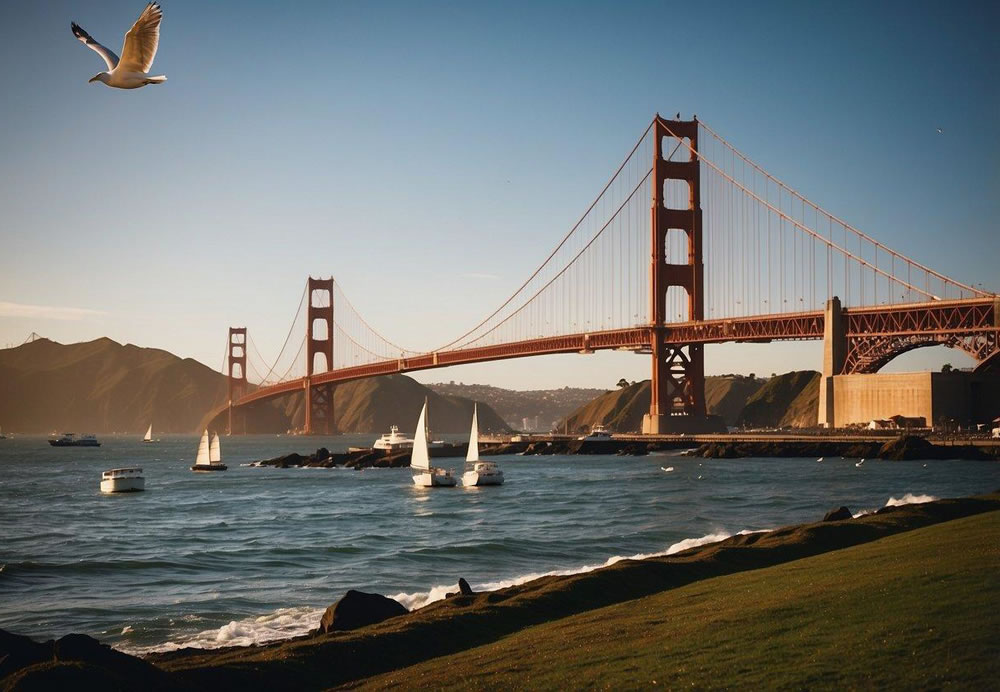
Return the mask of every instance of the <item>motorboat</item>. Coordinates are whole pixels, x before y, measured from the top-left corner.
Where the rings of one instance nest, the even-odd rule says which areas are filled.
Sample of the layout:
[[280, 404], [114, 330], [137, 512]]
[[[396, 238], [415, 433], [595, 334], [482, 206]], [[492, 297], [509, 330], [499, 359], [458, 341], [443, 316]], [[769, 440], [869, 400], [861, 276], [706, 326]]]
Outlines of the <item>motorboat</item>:
[[414, 440], [400, 432], [397, 426], [391, 425], [389, 433], [383, 435], [373, 443], [373, 449], [385, 451], [387, 453], [393, 453], [399, 451], [413, 449]]
[[427, 410], [427, 403], [426, 398], [418, 420], [414, 437], [410, 466], [417, 471], [413, 477], [414, 484], [419, 487], [455, 487], [457, 480], [449, 469], [430, 466], [426, 424]]
[[474, 405], [474, 410], [467, 454], [462, 481], [463, 486], [503, 485], [504, 477], [503, 472], [495, 462], [489, 461], [481, 461], [479, 457], [478, 440], [478, 426], [477, 405]]
[[86, 434], [78, 437], [73, 433], [63, 433], [61, 437], [48, 440], [49, 444], [56, 447], [100, 447], [101, 443], [97, 440], [95, 436], [91, 434]]
[[143, 438], [143, 443], [158, 443], [161, 441], [158, 439], [154, 439], [152, 435], [152, 425], [151, 422]]
[[144, 490], [144, 482], [143, 469], [139, 467], [128, 467], [108, 470], [103, 472], [100, 487], [102, 493], [111, 493], [136, 492]]
[[579, 437], [578, 439], [584, 441], [609, 441], [612, 439], [612, 435], [603, 425], [595, 424], [588, 435]]
[[218, 433], [210, 433], [206, 428], [200, 440], [198, 452], [195, 464], [191, 468], [192, 471], [199, 472], [222, 471], [227, 470], [227, 466], [221, 462], [221, 450]]

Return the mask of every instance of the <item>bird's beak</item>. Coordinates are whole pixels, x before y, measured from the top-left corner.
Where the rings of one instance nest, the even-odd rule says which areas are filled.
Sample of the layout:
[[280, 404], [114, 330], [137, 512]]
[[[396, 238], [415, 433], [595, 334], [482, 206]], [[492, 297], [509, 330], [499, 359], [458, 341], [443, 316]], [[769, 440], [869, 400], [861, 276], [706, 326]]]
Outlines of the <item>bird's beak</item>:
[[87, 83], [92, 83], [96, 81], [98, 81], [98, 76], [96, 75], [87, 81], [89, 82]]

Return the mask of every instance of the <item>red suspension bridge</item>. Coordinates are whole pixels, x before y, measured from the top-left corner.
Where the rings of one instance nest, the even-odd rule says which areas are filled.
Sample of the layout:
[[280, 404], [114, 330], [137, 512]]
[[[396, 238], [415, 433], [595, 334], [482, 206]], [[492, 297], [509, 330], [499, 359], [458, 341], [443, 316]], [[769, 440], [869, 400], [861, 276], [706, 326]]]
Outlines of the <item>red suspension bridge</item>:
[[285, 343], [273, 362], [263, 359], [245, 328], [230, 328], [227, 348], [229, 400], [218, 416], [227, 414], [230, 433], [246, 406], [301, 391], [305, 397], [305, 433], [334, 433], [333, 386], [338, 383], [367, 377], [527, 356], [615, 349], [647, 354], [651, 359], [651, 402], [643, 432], [697, 431], [706, 419], [704, 346], [709, 343], [825, 339], [819, 423], [832, 423], [832, 376], [875, 372], [894, 357], [915, 348], [942, 344], [966, 351], [984, 370], [1000, 363], [1000, 297], [952, 279], [889, 248], [810, 201], [760, 167], [701, 121], [666, 120], [657, 115], [597, 197], [544, 261], [505, 302], [467, 332], [432, 351], [413, 351], [387, 340], [356, 311], [333, 279], [309, 278]]

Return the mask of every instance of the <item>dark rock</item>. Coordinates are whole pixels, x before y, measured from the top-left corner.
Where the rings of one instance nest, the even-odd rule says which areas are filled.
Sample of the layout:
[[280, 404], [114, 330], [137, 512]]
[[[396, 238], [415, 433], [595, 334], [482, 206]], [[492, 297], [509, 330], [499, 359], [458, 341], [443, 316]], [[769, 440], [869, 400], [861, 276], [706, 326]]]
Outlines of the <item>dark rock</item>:
[[463, 578], [460, 578], [458, 582], [459, 590], [462, 595], [473, 595], [474, 593], [467, 581]]
[[824, 522], [839, 521], [853, 518], [853, 515], [847, 506], [842, 506], [837, 509], [827, 512], [822, 521]]
[[349, 590], [342, 598], [328, 608], [322, 617], [319, 630], [323, 633], [351, 630], [381, 622], [387, 619], [408, 613], [407, 609], [396, 601], [381, 595]]
[[80, 634], [69, 634], [56, 641], [37, 643], [28, 638], [0, 630], [0, 678], [3, 689], [142, 689], [151, 690], [165, 689], [168, 685], [165, 673], [146, 661], [117, 651], [93, 638]]

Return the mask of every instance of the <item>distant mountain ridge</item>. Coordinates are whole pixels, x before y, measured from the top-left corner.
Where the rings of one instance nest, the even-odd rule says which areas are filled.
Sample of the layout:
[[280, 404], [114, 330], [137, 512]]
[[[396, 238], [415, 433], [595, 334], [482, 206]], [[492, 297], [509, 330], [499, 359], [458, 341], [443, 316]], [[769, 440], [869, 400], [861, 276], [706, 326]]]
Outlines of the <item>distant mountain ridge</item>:
[[[183, 359], [161, 349], [124, 345], [107, 338], [66, 345], [42, 338], [0, 352], [0, 425], [6, 431], [32, 434], [57, 432], [142, 433], [151, 422], [155, 433], [192, 433], [206, 425], [224, 430], [224, 415], [211, 422], [208, 416], [224, 407], [228, 397], [226, 376], [192, 359]], [[339, 432], [385, 433], [393, 423], [411, 434], [425, 396], [429, 401], [432, 431], [439, 433], [468, 433], [474, 403], [462, 397], [439, 395], [407, 376], [393, 375], [344, 383], [335, 388], [334, 399], [335, 418]], [[303, 427], [303, 397], [299, 394], [261, 403], [247, 410], [248, 432], [282, 432]], [[484, 432], [505, 432], [510, 429], [486, 402], [479, 405], [479, 425]]]
[[481, 384], [451, 383], [434, 383], [426, 385], [430, 389], [443, 395], [464, 397], [489, 404], [511, 428], [521, 430], [524, 418], [537, 419], [537, 430], [548, 431], [553, 423], [566, 417], [569, 413], [607, 391], [603, 389], [563, 387], [558, 389], [536, 390], [514, 390]]
[[105, 433], [110, 432], [143, 432], [152, 421], [155, 431], [163, 433], [186, 433], [194, 431], [207, 409], [222, 405], [226, 399], [226, 381], [223, 375], [192, 359], [182, 359], [164, 350], [120, 344], [108, 338], [66, 345], [42, 338], [14, 348], [0, 350], [0, 423], [8, 430], [26, 433], [45, 433], [65, 431]]

